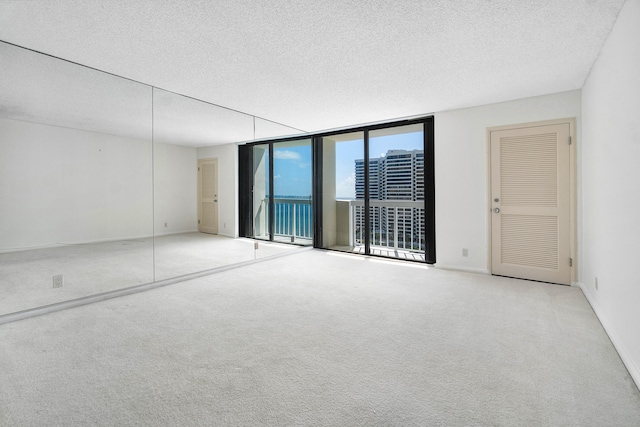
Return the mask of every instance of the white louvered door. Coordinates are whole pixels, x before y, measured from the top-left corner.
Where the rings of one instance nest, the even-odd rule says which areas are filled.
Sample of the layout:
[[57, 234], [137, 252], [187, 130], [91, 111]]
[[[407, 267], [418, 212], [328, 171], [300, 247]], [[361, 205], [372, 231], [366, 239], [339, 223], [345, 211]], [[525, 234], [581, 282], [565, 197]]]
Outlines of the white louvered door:
[[198, 211], [198, 230], [205, 233], [218, 234], [218, 166], [217, 159], [208, 159], [206, 160], [199, 160], [198, 165], [198, 192], [199, 196]]
[[491, 176], [492, 274], [563, 284], [571, 284], [571, 270], [570, 263], [571, 249], [570, 242], [571, 212], [569, 123], [491, 131]]

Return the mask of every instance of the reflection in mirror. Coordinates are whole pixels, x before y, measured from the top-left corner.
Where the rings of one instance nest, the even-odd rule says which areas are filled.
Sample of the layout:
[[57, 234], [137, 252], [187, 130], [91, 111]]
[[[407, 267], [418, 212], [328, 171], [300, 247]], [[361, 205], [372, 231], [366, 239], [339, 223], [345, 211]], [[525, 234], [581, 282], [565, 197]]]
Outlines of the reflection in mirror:
[[270, 185], [269, 187], [270, 177], [269, 144], [257, 144], [252, 147], [253, 153], [253, 234], [254, 238], [262, 240], [271, 240], [270, 225]]
[[311, 139], [303, 139], [275, 144], [273, 149], [274, 203], [274, 216], [273, 233], [275, 241], [287, 242], [308, 246], [313, 245], [313, 222], [312, 193], [312, 152]]
[[0, 91], [0, 315], [153, 281], [152, 196], [151, 87], [0, 42], [0, 62], [2, 69]]
[[296, 134], [299, 130], [165, 91], [5, 43], [0, 41], [0, 63], [2, 74], [0, 81], [0, 315], [160, 280], [265, 256], [295, 248], [265, 242], [256, 252], [253, 240], [238, 239], [237, 204], [237, 143], [272, 137]]
[[277, 123], [256, 117], [255, 120], [255, 140], [279, 138], [298, 135], [305, 132], [300, 130]]
[[[154, 162], [155, 268], [156, 280], [166, 279], [250, 260], [266, 254], [291, 248], [278, 245], [261, 246], [258, 251], [254, 251], [254, 243], [247, 239], [237, 239], [237, 201], [236, 188], [237, 166], [237, 148], [235, 143], [254, 139], [254, 117], [163, 90], [154, 88], [153, 105]], [[290, 128], [273, 125], [269, 132], [291, 132]]]

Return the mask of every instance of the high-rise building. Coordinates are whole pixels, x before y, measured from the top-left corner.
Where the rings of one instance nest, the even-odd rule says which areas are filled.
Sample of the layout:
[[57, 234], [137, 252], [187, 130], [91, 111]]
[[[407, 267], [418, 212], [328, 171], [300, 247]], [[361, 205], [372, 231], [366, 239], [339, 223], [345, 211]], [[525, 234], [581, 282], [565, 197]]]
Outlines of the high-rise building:
[[[369, 159], [369, 184], [370, 216], [372, 245], [388, 246], [404, 249], [424, 249], [424, 207], [404, 206], [400, 203], [386, 202], [383, 201], [424, 201], [424, 150], [399, 150], [395, 149], [389, 151], [381, 157]], [[355, 159], [356, 199], [365, 199], [364, 170], [364, 159]], [[356, 212], [356, 235], [358, 229], [364, 229], [364, 210], [359, 208]]]

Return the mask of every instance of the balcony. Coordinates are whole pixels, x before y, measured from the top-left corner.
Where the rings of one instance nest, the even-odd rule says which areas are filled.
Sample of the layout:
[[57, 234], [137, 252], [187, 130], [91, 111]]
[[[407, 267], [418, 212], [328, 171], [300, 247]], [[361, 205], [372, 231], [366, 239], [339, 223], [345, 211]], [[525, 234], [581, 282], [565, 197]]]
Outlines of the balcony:
[[[425, 240], [424, 219], [424, 201], [388, 200], [370, 200], [371, 254], [420, 261], [424, 261]], [[364, 200], [335, 200], [335, 209], [326, 209], [323, 239], [325, 248], [358, 253], [364, 253]], [[275, 199], [274, 241], [278, 241], [309, 245], [313, 243], [313, 215], [312, 202], [307, 198], [280, 198]], [[266, 225], [268, 218], [268, 198], [262, 199], [255, 219]]]
[[[284, 198], [278, 197], [274, 199], [275, 218], [274, 225], [274, 241], [311, 245], [313, 242], [313, 216], [312, 201], [308, 198]], [[258, 233], [259, 230], [267, 230], [266, 224], [268, 224], [268, 198], [263, 198], [256, 210], [255, 225], [256, 237], [268, 239], [268, 233]]]
[[[424, 201], [392, 200], [370, 200], [370, 216], [371, 254], [397, 258], [424, 261], [425, 240], [424, 219]], [[337, 200], [337, 204], [348, 204], [348, 210], [349, 238], [348, 245], [337, 245], [331, 249], [346, 250], [358, 253], [364, 253], [364, 232], [365, 227], [364, 208], [364, 200], [349, 200], [343, 201]], [[344, 221], [344, 215], [339, 220]], [[336, 210], [340, 212], [345, 208]]]

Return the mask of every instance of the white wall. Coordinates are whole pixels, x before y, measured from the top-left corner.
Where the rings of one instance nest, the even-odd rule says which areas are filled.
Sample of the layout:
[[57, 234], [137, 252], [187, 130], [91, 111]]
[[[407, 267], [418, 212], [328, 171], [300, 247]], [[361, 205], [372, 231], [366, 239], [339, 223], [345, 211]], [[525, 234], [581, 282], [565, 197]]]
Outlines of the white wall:
[[219, 234], [225, 236], [234, 237], [238, 237], [238, 150], [236, 144], [227, 144], [223, 145], [199, 148], [197, 152], [198, 159], [218, 158], [218, 179]]
[[197, 152], [196, 148], [160, 143], [155, 143], [154, 148], [154, 206], [155, 234], [158, 235], [197, 231]]
[[5, 119], [0, 119], [0, 250], [20, 249], [147, 236], [152, 235], [152, 146], [150, 142], [104, 134]]
[[[487, 152], [486, 129], [495, 126], [564, 118], [576, 118], [578, 145], [580, 140], [581, 93], [577, 90], [567, 92], [457, 110], [435, 113], [435, 174], [436, 196], [436, 266], [440, 267], [482, 272], [488, 272], [488, 222], [489, 209], [487, 187]], [[462, 257], [462, 248], [468, 249], [468, 257]]]
[[[584, 218], [583, 231], [582, 287], [637, 384], [640, 384], [640, 277], [637, 266], [640, 260], [640, 24], [640, 0], [628, 0], [623, 8], [613, 29], [586, 81], [582, 95], [583, 127], [582, 173]], [[598, 290], [594, 289], [596, 276], [598, 280]]]

